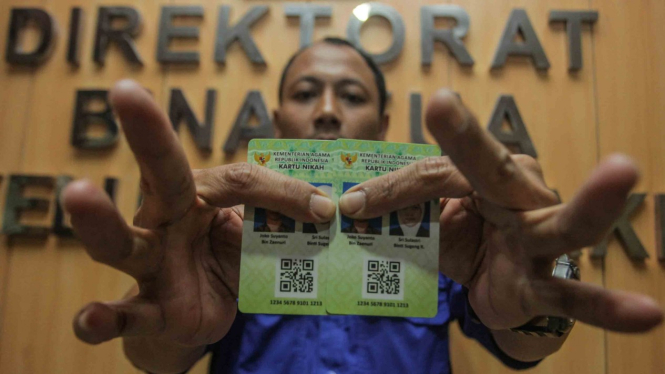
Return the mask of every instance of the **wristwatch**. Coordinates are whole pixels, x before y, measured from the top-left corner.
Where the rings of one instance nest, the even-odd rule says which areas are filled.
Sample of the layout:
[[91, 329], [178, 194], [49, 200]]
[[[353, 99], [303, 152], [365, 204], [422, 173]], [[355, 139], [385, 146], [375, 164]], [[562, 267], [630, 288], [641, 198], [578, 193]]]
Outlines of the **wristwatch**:
[[[511, 331], [531, 336], [558, 338], [567, 333], [570, 332], [575, 323], [575, 319], [562, 317], [548, 316], [541, 316], [536, 318], [521, 326], [510, 329]], [[551, 276], [563, 279], [567, 279], [580, 280], [580, 271], [574, 261], [564, 254], [556, 260], [554, 268]]]
[[[510, 329], [511, 331], [531, 336], [556, 338], [562, 336], [570, 331], [575, 323], [575, 319], [562, 317], [548, 316], [541, 316], [533, 319], [524, 325]], [[552, 273], [553, 277], [564, 279], [580, 280], [580, 272], [575, 262], [566, 255], [563, 255], [556, 259]], [[473, 322], [479, 324], [481, 323], [468, 301], [468, 290], [465, 286], [463, 289], [466, 296], [467, 310]]]

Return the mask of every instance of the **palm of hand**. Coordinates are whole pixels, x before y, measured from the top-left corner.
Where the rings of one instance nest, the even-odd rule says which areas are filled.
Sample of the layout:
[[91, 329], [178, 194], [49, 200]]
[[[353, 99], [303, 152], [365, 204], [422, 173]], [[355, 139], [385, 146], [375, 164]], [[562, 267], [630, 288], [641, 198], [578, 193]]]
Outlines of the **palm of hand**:
[[[546, 261], [539, 264], [525, 260], [530, 257], [519, 235], [509, 229], [500, 229], [485, 221], [470, 198], [452, 199], [444, 202], [440, 219], [442, 258], [440, 270], [469, 289], [469, 301], [483, 323], [494, 329], [503, 329], [522, 325], [534, 317], [527, 300], [526, 294], [531, 291], [528, 287], [535, 282], [546, 282], [551, 272]], [[451, 256], [457, 256], [459, 262], [449, 263]]]
[[235, 318], [240, 254], [240, 237], [242, 229], [242, 215], [237, 208], [222, 209], [211, 207], [199, 200], [181, 219], [160, 229], [152, 230], [158, 244], [155, 250], [161, 254], [160, 266], [156, 270], [154, 274], [138, 280], [140, 292], [137, 298], [154, 303], [159, 306], [164, 328], [157, 334], [181, 345], [196, 346], [214, 343], [225, 335]]
[[428, 200], [442, 198], [440, 222], [440, 272], [469, 289], [469, 303], [483, 323], [493, 329], [505, 329], [519, 326], [538, 316], [553, 316], [574, 318], [593, 325], [617, 331], [647, 331], [663, 320], [662, 309], [650, 298], [625, 292], [607, 290], [593, 284], [551, 277], [554, 260], [562, 255], [596, 243], [604, 237], [615, 219], [621, 214], [628, 194], [639, 177], [635, 166], [626, 156], [616, 155], [601, 163], [569, 202], [560, 205], [556, 196], [545, 184], [540, 165], [532, 157], [512, 153], [481, 127], [455, 94], [447, 90], [441, 90], [431, 99], [425, 120], [431, 133], [448, 156], [429, 158], [361, 184], [346, 192], [340, 199], [340, 212], [354, 218], [372, 218]]

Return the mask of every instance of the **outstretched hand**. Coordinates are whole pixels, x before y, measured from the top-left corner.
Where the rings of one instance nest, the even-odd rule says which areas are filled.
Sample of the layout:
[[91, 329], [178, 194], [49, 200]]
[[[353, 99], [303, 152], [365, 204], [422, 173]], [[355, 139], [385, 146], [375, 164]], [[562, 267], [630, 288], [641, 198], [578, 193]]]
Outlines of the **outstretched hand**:
[[276, 211], [298, 220], [309, 222], [326, 222], [335, 212], [335, 206], [322, 192], [309, 184], [260, 167], [242, 163], [195, 171], [191, 171], [182, 147], [166, 115], [159, 108], [148, 92], [134, 82], [126, 80], [116, 84], [110, 94], [110, 101], [120, 120], [128, 142], [140, 167], [143, 202], [135, 217], [133, 226], [129, 226], [104, 192], [85, 180], [73, 182], [64, 190], [62, 198], [64, 207], [71, 215], [71, 223], [92, 258], [128, 274], [137, 280], [138, 293], [116, 302], [90, 304], [81, 309], [74, 321], [74, 329], [78, 337], [86, 342], [95, 344], [118, 337], [148, 337], [166, 340], [185, 346], [200, 346], [218, 341], [225, 335], [234, 320], [237, 308], [238, 278], [243, 211], [238, 205], [246, 203]]
[[440, 235], [440, 272], [469, 288], [469, 302], [482, 322], [490, 328], [499, 330], [519, 326], [540, 315], [569, 317], [600, 327], [622, 332], [639, 332], [651, 329], [663, 320], [663, 311], [652, 298], [640, 295], [609, 290], [587, 283], [551, 277], [553, 261], [561, 255], [596, 243], [601, 240], [622, 212], [629, 192], [639, 178], [637, 168], [631, 160], [621, 155], [611, 156], [601, 163], [569, 203], [559, 204], [556, 196], [545, 184], [539, 163], [529, 156], [515, 155], [479, 126], [475, 118], [454, 93], [441, 89], [430, 102], [426, 117], [428, 128], [448, 157], [428, 158], [397, 171], [368, 181], [349, 190], [340, 201], [340, 212], [354, 218], [370, 218], [432, 199], [441, 198]]

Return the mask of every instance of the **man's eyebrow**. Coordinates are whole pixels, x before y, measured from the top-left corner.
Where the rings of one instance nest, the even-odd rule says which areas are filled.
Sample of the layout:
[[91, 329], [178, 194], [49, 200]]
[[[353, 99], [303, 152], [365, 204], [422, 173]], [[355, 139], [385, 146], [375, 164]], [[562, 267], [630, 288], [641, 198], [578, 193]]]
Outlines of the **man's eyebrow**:
[[[360, 80], [355, 78], [343, 78], [335, 83], [336, 86], [353, 85], [357, 85], [365, 89], [366, 89], [366, 85]], [[295, 85], [303, 81], [309, 82], [315, 84], [322, 84], [322, 80], [314, 76], [305, 75], [299, 78], [289, 85], [288, 88], [292, 88]]]
[[309, 82], [316, 85], [321, 85], [322, 81], [316, 77], [307, 75], [305, 76], [300, 77], [290, 84], [288, 85], [287, 90], [287, 91], [293, 88], [293, 87], [301, 82], [306, 81], [304, 82]]
[[369, 90], [367, 86], [361, 80], [353, 78], [343, 78], [334, 85], [339, 86], [354, 85], [358, 86], [365, 91], [365, 93], [369, 94]]

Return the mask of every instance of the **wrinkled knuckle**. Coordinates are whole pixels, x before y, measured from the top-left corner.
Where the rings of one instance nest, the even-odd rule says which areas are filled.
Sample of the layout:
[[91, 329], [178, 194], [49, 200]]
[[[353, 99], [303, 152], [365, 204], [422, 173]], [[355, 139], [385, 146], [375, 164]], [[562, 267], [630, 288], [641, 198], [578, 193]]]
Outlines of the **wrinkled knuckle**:
[[236, 163], [238, 164], [233, 164], [226, 167], [225, 183], [234, 190], [244, 190], [251, 189], [255, 184], [259, 166], [252, 165], [247, 163]]
[[190, 178], [188, 174], [183, 174], [180, 178], [177, 183], [178, 183], [178, 188], [174, 189], [174, 193], [171, 195], [177, 198], [177, 197], [185, 195], [194, 188], [193, 184], [194, 182], [192, 178]]
[[196, 170], [192, 170], [192, 174], [194, 182], [198, 189], [204, 182], [210, 178], [209, 173], [209, 171], [204, 169], [194, 169]]
[[451, 165], [447, 158], [443, 157], [429, 157], [415, 164], [415, 168], [417, 177], [426, 183], [435, 182], [440, 182], [445, 179], [446, 179], [451, 170]]
[[309, 201], [311, 194], [307, 194], [304, 190], [301, 181], [293, 178], [285, 178], [282, 184], [282, 188], [283, 196], [291, 196], [304, 197], [307, 205], [309, 205]]
[[517, 174], [517, 166], [513, 160], [510, 153], [506, 150], [500, 157], [499, 163], [496, 167], [495, 173], [496, 181], [499, 183], [505, 183], [509, 182], [514, 179]]
[[538, 161], [530, 155], [522, 154], [513, 155], [513, 160], [519, 165], [525, 168], [531, 172], [536, 174], [541, 177], [543, 173], [542, 167]]
[[382, 185], [380, 185], [377, 192], [378, 196], [381, 201], [388, 201], [392, 200], [395, 196], [396, 191], [397, 187], [397, 182], [398, 184], [396, 173], [389, 173], [384, 175], [384, 179]]

